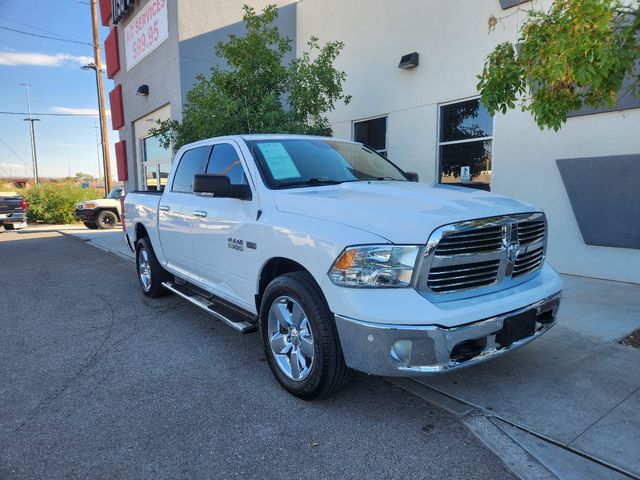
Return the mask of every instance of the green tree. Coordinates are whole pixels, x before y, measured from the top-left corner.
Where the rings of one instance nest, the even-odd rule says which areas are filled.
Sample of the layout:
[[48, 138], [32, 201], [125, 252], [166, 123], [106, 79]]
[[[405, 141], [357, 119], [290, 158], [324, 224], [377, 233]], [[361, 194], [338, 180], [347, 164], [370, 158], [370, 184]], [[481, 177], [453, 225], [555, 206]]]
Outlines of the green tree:
[[330, 42], [321, 47], [316, 37], [312, 37], [307, 44], [308, 50], [287, 65], [282, 60], [292, 49], [292, 40], [281, 35], [274, 22], [277, 17], [277, 8], [273, 5], [266, 7], [260, 16], [253, 8], [245, 5], [243, 18], [246, 25], [246, 34], [242, 36], [230, 35], [226, 42], [219, 42], [215, 47], [216, 56], [226, 61], [226, 67], [212, 67], [210, 77], [198, 76], [194, 87], [188, 92], [181, 122], [172, 119], [159, 122], [152, 132], [166, 149], [172, 146], [176, 149], [187, 143], [214, 136], [247, 133], [292, 133], [330, 135], [331, 129], [325, 114], [339, 101], [350, 102], [350, 96], [343, 94], [343, 85], [347, 75], [332, 65], [344, 46], [342, 42]]
[[[521, 28], [517, 47], [510, 42], [501, 43], [487, 56], [478, 85], [482, 102], [492, 114], [516, 108], [518, 102], [522, 111], [529, 111], [541, 129], [552, 128], [557, 131], [566, 120], [568, 113], [586, 106], [595, 108], [615, 104], [619, 92], [640, 96], [640, 77], [638, 70], [640, 59], [640, 8], [637, 0], [555, 0], [548, 12], [536, 10], [530, 11], [527, 19]], [[500, 19], [491, 16], [488, 27], [492, 30]]]

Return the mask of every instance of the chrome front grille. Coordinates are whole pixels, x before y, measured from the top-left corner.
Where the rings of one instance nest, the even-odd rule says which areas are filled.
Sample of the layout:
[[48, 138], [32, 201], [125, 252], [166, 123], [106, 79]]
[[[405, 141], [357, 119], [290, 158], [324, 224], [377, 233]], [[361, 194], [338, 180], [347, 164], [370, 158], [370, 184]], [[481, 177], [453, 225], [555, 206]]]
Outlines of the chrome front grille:
[[527, 280], [543, 266], [546, 248], [546, 217], [540, 213], [495, 217], [443, 226], [436, 230], [429, 239], [416, 281], [416, 287], [420, 293], [435, 301], [441, 301], [457, 299], [504, 289]]
[[545, 221], [525, 221], [517, 224], [517, 236], [519, 244], [528, 244], [537, 242], [543, 240], [545, 235]]
[[481, 262], [462, 265], [454, 265], [432, 268], [429, 273], [428, 284], [429, 288], [434, 292], [438, 293], [442, 292], [463, 290], [471, 288], [476, 288], [496, 283], [498, 271], [500, 264], [499, 260], [492, 260], [494, 261]]
[[445, 237], [441, 240], [436, 248], [435, 254], [439, 256], [446, 256], [464, 254], [488, 252], [499, 250], [502, 245], [502, 226], [483, 227], [473, 231], [467, 231], [458, 233], [454, 233]]
[[532, 272], [540, 268], [543, 261], [544, 253], [544, 248], [541, 246], [537, 248], [519, 256], [515, 262], [512, 275], [513, 278], [517, 278]]

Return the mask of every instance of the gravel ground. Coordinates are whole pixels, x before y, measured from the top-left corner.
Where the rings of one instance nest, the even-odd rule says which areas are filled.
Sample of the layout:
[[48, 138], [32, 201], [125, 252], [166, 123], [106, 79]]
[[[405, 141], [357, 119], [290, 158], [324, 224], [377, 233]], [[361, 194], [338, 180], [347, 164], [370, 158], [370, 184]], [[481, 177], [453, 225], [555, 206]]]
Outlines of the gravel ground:
[[453, 416], [374, 377], [359, 375], [345, 391], [323, 401], [305, 402], [286, 394], [271, 375], [256, 334], [243, 336], [175, 296], [152, 301], [140, 294], [132, 265], [89, 246], [79, 240], [50, 231], [2, 233], [0, 241], [2, 309], [0, 315], [0, 478], [369, 478], [514, 478], [504, 465]]

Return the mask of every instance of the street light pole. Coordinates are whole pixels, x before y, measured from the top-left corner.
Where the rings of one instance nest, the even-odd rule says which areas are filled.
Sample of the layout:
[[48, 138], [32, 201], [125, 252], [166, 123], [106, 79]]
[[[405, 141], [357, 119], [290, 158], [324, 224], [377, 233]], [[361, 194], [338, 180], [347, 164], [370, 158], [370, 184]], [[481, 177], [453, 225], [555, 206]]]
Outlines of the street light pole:
[[97, 92], [98, 97], [101, 137], [104, 166], [105, 197], [108, 195], [112, 187], [109, 147], [104, 96], [104, 88], [102, 74], [102, 70], [98, 24], [98, 19], [97, 0], [90, 0], [92, 21], [94, 56], [94, 63], [81, 68], [92, 69], [95, 71]]
[[28, 118], [24, 119], [24, 121], [28, 121], [30, 125], [30, 135], [32, 158], [33, 172], [34, 180], [37, 186], [39, 183], [39, 179], [37, 163], [37, 156], [35, 136], [34, 122], [39, 120], [32, 117], [31, 111], [29, 89], [31, 85], [27, 83], [23, 83], [20, 85], [25, 87], [26, 91], [28, 110]]

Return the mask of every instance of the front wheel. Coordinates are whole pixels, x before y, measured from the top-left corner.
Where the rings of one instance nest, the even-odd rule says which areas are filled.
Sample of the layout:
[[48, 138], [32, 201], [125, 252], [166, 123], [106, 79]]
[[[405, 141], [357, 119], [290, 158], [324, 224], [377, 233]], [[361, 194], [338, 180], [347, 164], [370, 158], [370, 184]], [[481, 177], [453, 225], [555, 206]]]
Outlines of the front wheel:
[[308, 272], [293, 272], [278, 277], [271, 282], [264, 293], [260, 310], [260, 326], [265, 353], [270, 367], [275, 377], [286, 390], [297, 397], [308, 400], [327, 395], [346, 385], [351, 377], [352, 372], [345, 364], [333, 318], [320, 289]]
[[136, 250], [136, 264], [138, 279], [144, 295], [153, 298], [163, 296], [171, 293], [163, 287], [162, 283], [167, 280], [169, 275], [162, 267], [158, 261], [152, 248], [149, 239], [145, 237], [137, 241]]
[[104, 210], [99, 212], [96, 216], [95, 221], [96, 224], [99, 229], [110, 229], [115, 227], [118, 220], [116, 214], [113, 212], [108, 210]]

